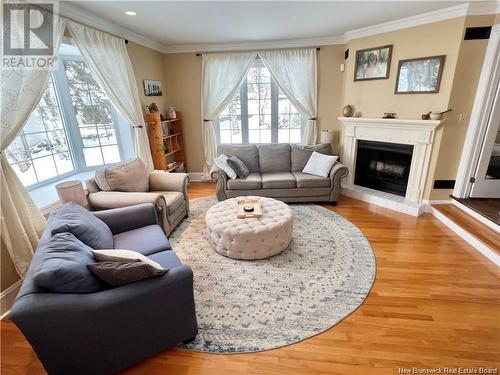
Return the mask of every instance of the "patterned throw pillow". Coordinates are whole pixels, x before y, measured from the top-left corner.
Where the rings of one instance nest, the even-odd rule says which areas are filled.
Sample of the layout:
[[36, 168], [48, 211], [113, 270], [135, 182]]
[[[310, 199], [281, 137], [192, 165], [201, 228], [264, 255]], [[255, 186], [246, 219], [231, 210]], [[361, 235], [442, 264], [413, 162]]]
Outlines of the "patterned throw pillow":
[[134, 251], [128, 250], [112, 249], [114, 250], [96, 250], [92, 251], [93, 255], [100, 263], [89, 263], [88, 267], [98, 278], [113, 286], [118, 286], [166, 274], [169, 269], [164, 269], [161, 265], [155, 262], [141, 254]]
[[292, 172], [301, 172], [304, 168], [313, 152], [315, 151], [321, 154], [330, 155], [332, 154], [332, 149], [330, 144], [320, 144], [316, 145], [305, 146], [299, 145], [293, 145], [291, 155], [291, 168]]
[[246, 165], [240, 159], [235, 156], [231, 156], [231, 157], [227, 159], [227, 162], [230, 167], [234, 170], [236, 174], [239, 178], [243, 179], [247, 178], [250, 173], [250, 172]]
[[304, 173], [315, 175], [323, 177], [328, 177], [331, 169], [338, 159], [338, 156], [333, 156], [321, 154], [317, 152], [313, 152], [303, 170], [303, 174]]

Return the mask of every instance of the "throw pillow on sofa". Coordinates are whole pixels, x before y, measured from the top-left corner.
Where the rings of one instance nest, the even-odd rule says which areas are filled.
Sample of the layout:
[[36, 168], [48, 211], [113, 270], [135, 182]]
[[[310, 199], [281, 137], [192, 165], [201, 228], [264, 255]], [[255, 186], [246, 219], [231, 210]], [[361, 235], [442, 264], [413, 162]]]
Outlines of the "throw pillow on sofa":
[[332, 151], [330, 144], [318, 144], [320, 145], [305, 146], [293, 145], [291, 153], [291, 168], [292, 172], [298, 172], [303, 171], [304, 168], [313, 152], [315, 151], [319, 153], [327, 155], [331, 155]]
[[139, 158], [135, 158], [121, 163], [118, 163], [102, 169], [96, 170], [95, 175], [95, 181], [101, 190], [106, 191], [139, 192], [147, 192], [149, 189], [149, 173], [143, 161]]
[[51, 230], [51, 235], [68, 232], [73, 234], [77, 238], [88, 246], [94, 249], [106, 249], [113, 248], [113, 236], [111, 231], [107, 225], [82, 206], [69, 202], [51, 213], [47, 224]]
[[34, 272], [33, 277], [34, 283], [43, 288], [55, 293], [93, 293], [103, 289], [105, 285], [88, 270], [87, 266], [94, 261], [91, 248], [78, 240], [73, 234], [65, 232], [57, 234], [52, 237], [42, 249], [36, 251], [43, 251], [43, 258]]
[[338, 156], [334, 156], [321, 154], [317, 152], [313, 152], [308, 161], [302, 172], [305, 173], [319, 176], [324, 177], [328, 177], [329, 174], [333, 166], [336, 162], [338, 160]]
[[90, 263], [88, 267], [98, 278], [113, 286], [118, 286], [154, 277], [163, 275], [168, 272], [168, 269], [164, 269], [161, 265], [155, 262], [143, 255], [135, 251], [114, 249], [115, 250], [96, 250], [92, 252], [94, 256], [100, 263]]
[[237, 176], [234, 170], [229, 166], [228, 161], [228, 157], [224, 154], [220, 154], [219, 156], [214, 159], [214, 163], [221, 169], [225, 172], [230, 179], [235, 179], [238, 177]]
[[235, 156], [230, 156], [227, 160], [228, 165], [232, 168], [238, 177], [239, 178], [243, 179], [247, 178], [250, 173], [250, 172], [248, 168], [240, 159]]

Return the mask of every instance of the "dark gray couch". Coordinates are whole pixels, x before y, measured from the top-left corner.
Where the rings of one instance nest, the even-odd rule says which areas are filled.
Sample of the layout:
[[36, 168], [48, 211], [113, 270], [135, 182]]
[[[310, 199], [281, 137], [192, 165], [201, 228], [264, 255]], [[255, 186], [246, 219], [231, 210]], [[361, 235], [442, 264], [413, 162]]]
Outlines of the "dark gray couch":
[[328, 177], [321, 177], [303, 173], [304, 167], [313, 151], [331, 155], [331, 146], [327, 144], [312, 146], [303, 146], [284, 144], [269, 144], [267, 145], [218, 145], [217, 155], [224, 154], [228, 156], [236, 156], [249, 168], [250, 174], [246, 179], [230, 179], [224, 171], [215, 166], [211, 169], [211, 175], [217, 182], [216, 194], [219, 201], [235, 197], [248, 195], [263, 196], [274, 198], [287, 202], [336, 202], [341, 191], [341, 178], [347, 176], [349, 169], [339, 162], [333, 166]]
[[113, 234], [114, 247], [138, 251], [170, 270], [166, 275], [88, 294], [50, 293], [34, 283], [33, 274], [44, 255], [44, 245], [51, 237], [50, 218], [23, 284], [9, 316], [20, 329], [32, 346], [49, 374], [111, 374], [184, 341], [194, 338], [198, 332], [193, 294], [193, 276], [191, 268], [181, 264], [158, 223], [155, 208], [152, 203], [95, 212], [93, 213], [108, 225]]

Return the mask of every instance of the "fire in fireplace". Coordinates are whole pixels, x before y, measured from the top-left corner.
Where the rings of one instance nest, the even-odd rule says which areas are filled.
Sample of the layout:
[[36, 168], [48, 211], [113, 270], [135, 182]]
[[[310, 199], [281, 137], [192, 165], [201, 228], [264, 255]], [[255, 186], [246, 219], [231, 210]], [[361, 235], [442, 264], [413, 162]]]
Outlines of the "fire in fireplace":
[[355, 184], [358, 185], [402, 196], [405, 196], [406, 192], [413, 150], [413, 145], [398, 144], [373, 141], [358, 140], [357, 147], [355, 174]]

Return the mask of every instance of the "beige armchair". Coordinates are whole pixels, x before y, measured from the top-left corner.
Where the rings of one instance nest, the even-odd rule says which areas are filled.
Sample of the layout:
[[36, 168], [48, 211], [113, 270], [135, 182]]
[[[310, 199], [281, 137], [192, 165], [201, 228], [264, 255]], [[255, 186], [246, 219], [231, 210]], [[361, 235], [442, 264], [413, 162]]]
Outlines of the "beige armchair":
[[158, 218], [160, 225], [168, 236], [178, 224], [188, 215], [189, 209], [189, 201], [187, 193], [188, 182], [189, 180], [188, 175], [184, 173], [171, 173], [156, 171], [149, 174], [149, 192], [143, 192], [102, 191], [98, 186], [94, 178], [86, 181], [90, 208], [94, 210], [100, 210], [116, 208], [145, 203], [152, 203], [156, 208]]

